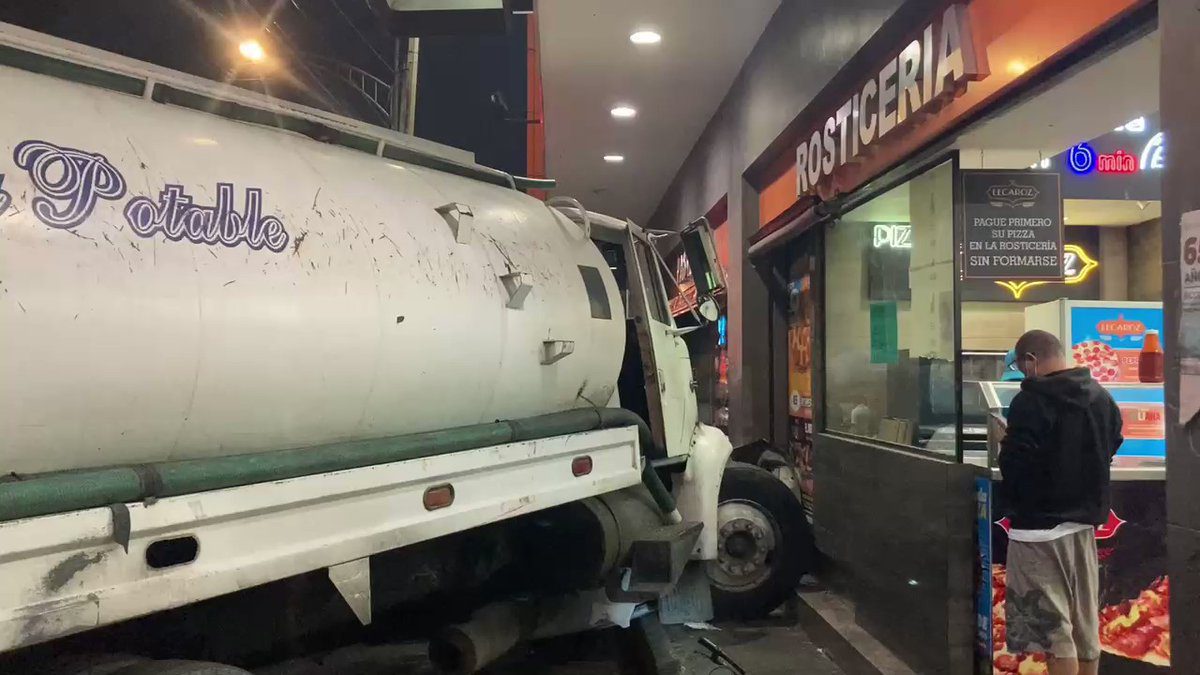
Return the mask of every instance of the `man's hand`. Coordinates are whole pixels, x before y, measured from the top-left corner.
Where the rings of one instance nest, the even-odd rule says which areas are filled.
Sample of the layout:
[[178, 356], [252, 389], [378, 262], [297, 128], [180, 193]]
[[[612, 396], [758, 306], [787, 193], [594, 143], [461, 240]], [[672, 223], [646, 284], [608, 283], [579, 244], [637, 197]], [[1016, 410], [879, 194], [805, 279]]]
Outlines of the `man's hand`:
[[995, 437], [998, 442], [1002, 441], [1006, 438], [1008, 429], [1007, 420], [1002, 416], [996, 413], [989, 413], [988, 420], [988, 424], [990, 428], [989, 433]]

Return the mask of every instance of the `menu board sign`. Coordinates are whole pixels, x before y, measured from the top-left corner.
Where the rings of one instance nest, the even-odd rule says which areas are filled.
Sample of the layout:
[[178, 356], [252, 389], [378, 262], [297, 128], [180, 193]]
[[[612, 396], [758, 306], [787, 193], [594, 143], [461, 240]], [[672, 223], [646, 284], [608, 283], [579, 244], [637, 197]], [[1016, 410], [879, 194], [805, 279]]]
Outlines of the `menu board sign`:
[[1061, 191], [1058, 173], [1021, 171], [962, 170], [964, 210], [963, 278], [1015, 280], [1063, 280], [1063, 224]]

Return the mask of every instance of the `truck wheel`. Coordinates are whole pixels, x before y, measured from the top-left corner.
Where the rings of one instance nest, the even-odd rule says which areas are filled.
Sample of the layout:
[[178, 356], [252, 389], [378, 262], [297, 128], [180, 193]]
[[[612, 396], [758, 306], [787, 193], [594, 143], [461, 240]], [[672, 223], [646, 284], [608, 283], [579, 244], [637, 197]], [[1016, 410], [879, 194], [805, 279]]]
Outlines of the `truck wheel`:
[[718, 618], [759, 618], [769, 613], [793, 595], [803, 574], [812, 569], [815, 555], [811, 532], [801, 504], [790, 490], [770, 472], [753, 465], [732, 463], [726, 467], [719, 495], [718, 518], [718, 559], [709, 562], [707, 568], [712, 587], [714, 611]]
[[127, 667], [145, 662], [146, 659], [130, 655], [116, 654], [83, 654], [61, 657], [48, 664], [44, 664], [38, 668], [36, 672], [46, 675], [111, 675]]
[[132, 666], [116, 671], [111, 675], [251, 675], [248, 671], [231, 666], [206, 662], [177, 660], [147, 662]]

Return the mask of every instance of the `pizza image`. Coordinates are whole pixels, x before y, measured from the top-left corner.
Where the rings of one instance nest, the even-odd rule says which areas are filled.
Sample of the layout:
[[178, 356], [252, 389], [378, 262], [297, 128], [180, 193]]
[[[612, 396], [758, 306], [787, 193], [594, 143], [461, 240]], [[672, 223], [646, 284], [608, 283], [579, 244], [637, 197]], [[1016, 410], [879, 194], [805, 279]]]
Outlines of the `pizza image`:
[[1005, 612], [1006, 582], [1006, 569], [1004, 565], [996, 564], [992, 566], [992, 612], [993, 652], [992, 659], [994, 675], [1048, 675], [1047, 657], [1043, 654], [1013, 654], [1007, 651], [1006, 642], [1007, 634]]
[[[1103, 608], [1100, 614], [1101, 647], [1104, 651], [1117, 656], [1166, 667], [1170, 665], [1169, 581], [1165, 576], [1159, 578], [1136, 598]], [[1048, 675], [1046, 654], [1011, 654], [1006, 647], [1006, 624], [1004, 607], [1006, 594], [1006, 569], [1004, 565], [992, 565], [992, 601], [993, 675]]]
[[1100, 382], [1116, 382], [1120, 380], [1121, 374], [1119, 355], [1110, 345], [1098, 340], [1088, 340], [1074, 345], [1072, 351], [1075, 363], [1089, 369], [1094, 379]]
[[1169, 580], [1166, 576], [1158, 578], [1148, 589], [1142, 591], [1137, 598], [1106, 607], [1101, 610], [1101, 644], [1104, 651], [1120, 656], [1161, 666], [1170, 666]]

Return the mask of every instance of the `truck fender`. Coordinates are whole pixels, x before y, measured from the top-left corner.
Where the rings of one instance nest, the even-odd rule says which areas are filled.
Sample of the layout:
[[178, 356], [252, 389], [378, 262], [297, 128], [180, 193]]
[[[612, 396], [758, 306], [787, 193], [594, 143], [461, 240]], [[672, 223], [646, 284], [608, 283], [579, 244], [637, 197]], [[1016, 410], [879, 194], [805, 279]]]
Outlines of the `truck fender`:
[[677, 507], [685, 522], [702, 522], [704, 526], [692, 555], [693, 560], [716, 560], [718, 540], [717, 521], [719, 492], [725, 468], [733, 449], [730, 440], [720, 429], [699, 423], [694, 435], [689, 458], [681, 480], [675, 482], [675, 496]]

